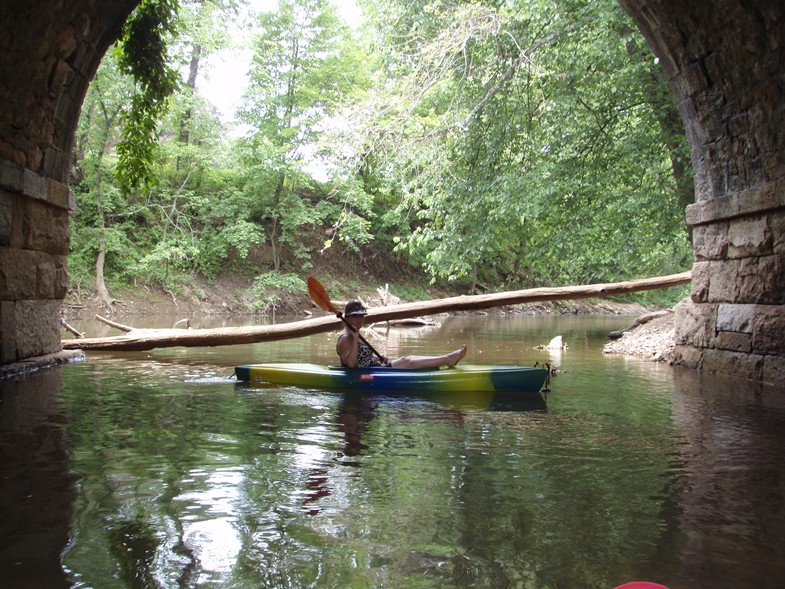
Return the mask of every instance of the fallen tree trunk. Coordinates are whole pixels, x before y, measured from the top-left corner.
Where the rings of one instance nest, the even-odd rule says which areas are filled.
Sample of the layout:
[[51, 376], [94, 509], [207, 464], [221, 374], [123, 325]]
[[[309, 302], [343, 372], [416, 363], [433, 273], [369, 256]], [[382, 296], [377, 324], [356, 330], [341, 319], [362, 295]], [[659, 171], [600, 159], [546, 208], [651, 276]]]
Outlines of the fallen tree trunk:
[[[296, 338], [336, 330], [343, 326], [341, 320], [333, 316], [325, 317], [267, 326], [238, 327], [203, 329], [134, 329], [124, 335], [100, 338], [86, 338], [75, 340], [63, 340], [63, 349], [128, 351], [142, 351], [156, 348], [181, 346], [192, 347], [245, 344]], [[614, 283], [563, 287], [539, 288], [491, 294], [452, 297], [430, 301], [401, 304], [368, 309], [367, 323], [409, 318], [438, 313], [481, 310], [500, 306], [558, 300], [571, 300], [615, 296], [639, 291], [659, 289], [685, 284], [691, 281], [691, 271], [678, 274]]]

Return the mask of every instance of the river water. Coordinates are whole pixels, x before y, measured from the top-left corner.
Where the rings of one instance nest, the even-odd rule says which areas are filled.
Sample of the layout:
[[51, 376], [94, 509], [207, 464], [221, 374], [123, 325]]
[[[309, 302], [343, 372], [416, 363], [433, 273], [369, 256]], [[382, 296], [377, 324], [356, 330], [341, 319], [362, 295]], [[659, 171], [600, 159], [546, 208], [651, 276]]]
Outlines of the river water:
[[[0, 383], [0, 585], [5, 588], [438, 588], [609, 589], [633, 580], [655, 581], [674, 589], [777, 589], [785, 587], [785, 392], [601, 353], [609, 331], [629, 326], [630, 317], [516, 317], [445, 317], [438, 326], [421, 329], [378, 329], [368, 339], [388, 355], [445, 352], [467, 342], [467, 363], [550, 363], [559, 369], [547, 392], [518, 402], [471, 394], [455, 398], [367, 396], [291, 388], [249, 388], [231, 380], [234, 365], [267, 361], [335, 362], [335, 333], [257, 345], [158, 350], [145, 353], [89, 353], [87, 360]], [[533, 349], [560, 334], [569, 348], [558, 354]]]

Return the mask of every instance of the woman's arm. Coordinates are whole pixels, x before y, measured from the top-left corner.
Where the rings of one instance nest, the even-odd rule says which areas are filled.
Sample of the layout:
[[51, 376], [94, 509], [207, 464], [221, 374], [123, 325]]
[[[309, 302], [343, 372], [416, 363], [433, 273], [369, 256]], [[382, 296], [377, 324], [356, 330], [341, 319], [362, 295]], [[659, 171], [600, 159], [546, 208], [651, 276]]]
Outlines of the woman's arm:
[[350, 333], [344, 332], [339, 337], [336, 346], [336, 350], [341, 360], [341, 364], [346, 367], [351, 368], [356, 367], [359, 348], [359, 341], [357, 333], [354, 332]]

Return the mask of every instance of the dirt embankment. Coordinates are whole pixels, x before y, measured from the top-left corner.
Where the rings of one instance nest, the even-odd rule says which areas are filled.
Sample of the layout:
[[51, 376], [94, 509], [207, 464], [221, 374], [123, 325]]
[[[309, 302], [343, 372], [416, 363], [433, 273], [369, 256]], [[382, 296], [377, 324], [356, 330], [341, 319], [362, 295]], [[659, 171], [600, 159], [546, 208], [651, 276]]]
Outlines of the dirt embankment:
[[[100, 315], [110, 318], [137, 318], [143, 321], [145, 316], [172, 317], [172, 324], [183, 319], [205, 317], [248, 316], [270, 317], [274, 313], [278, 316], [294, 317], [307, 315], [311, 313], [322, 313], [309, 298], [307, 293], [288, 295], [272, 308], [263, 312], [253, 308], [247, 291], [249, 287], [236, 280], [211, 283], [197, 283], [183, 288], [177, 293], [149, 287], [112, 292], [116, 300], [111, 307], [104, 305], [92, 294], [77, 295], [71, 292], [62, 305], [64, 319], [87, 319]], [[561, 315], [566, 314], [605, 314], [638, 315], [645, 313], [650, 310], [637, 303], [606, 299], [582, 299], [524, 304], [499, 307], [480, 312], [487, 314]], [[372, 307], [383, 304], [372, 286], [368, 291], [355, 294]], [[451, 293], [432, 292], [431, 298], [436, 299], [455, 295]], [[390, 302], [410, 302], [406, 300]]]

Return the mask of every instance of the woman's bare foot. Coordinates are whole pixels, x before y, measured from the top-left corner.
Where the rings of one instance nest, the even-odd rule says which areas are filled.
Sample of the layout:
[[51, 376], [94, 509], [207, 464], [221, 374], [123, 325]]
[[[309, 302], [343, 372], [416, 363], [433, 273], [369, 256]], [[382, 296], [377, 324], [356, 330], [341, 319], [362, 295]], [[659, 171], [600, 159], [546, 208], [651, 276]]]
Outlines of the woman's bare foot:
[[448, 360], [447, 367], [453, 367], [465, 357], [467, 350], [466, 344], [463, 344], [460, 348], [448, 354]]

